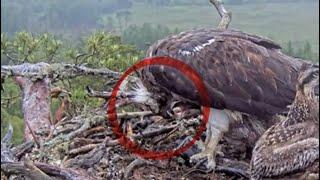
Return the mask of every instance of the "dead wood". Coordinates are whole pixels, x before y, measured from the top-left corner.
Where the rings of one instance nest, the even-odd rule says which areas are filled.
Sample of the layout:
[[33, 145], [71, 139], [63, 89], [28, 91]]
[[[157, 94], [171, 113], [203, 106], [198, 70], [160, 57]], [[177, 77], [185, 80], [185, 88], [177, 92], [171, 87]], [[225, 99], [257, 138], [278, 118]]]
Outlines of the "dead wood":
[[231, 21], [231, 16], [232, 18], [231, 12], [227, 11], [224, 7], [221, 1], [222, 0], [210, 0], [210, 1], [215, 7], [221, 17], [221, 20], [218, 26], [218, 29], [226, 30], [228, 27]]
[[[25, 63], [18, 65], [12, 65], [14, 66], [7, 65], [1, 66], [1, 81], [8, 77], [13, 77], [22, 91], [22, 106], [25, 125], [24, 135], [25, 141], [32, 140], [39, 146], [42, 141], [49, 135], [51, 127], [56, 122], [51, 118], [50, 109], [50, 102], [49, 98], [52, 94], [51, 85], [52, 82], [69, 78], [73, 78], [79, 76], [88, 75], [99, 76], [109, 78], [113, 78], [117, 77], [121, 74], [105, 68], [97, 69], [93, 69], [82, 65], [60, 64], [49, 64], [42, 62], [35, 64]], [[56, 113], [57, 122], [63, 118], [63, 113], [68, 103], [67, 103], [65, 99], [62, 109]]]
[[125, 170], [124, 175], [124, 179], [129, 179], [130, 176], [132, 176], [132, 174], [135, 168], [145, 165], [150, 165], [152, 164], [151, 161], [145, 160], [139, 158], [137, 159], [136, 159], [129, 164]]
[[31, 151], [31, 150], [34, 146], [34, 142], [32, 141], [27, 141], [29, 142], [25, 142], [12, 148], [11, 150], [14, 155], [17, 159], [20, 159], [21, 157], [22, 156]]
[[5, 65], [1, 66], [1, 77], [6, 78], [12, 76], [24, 77], [35, 81], [40, 79], [49, 78], [53, 80], [59, 80], [77, 77], [78, 76], [85, 76], [89, 75], [107, 78], [118, 78], [121, 74], [121, 73], [110, 70], [106, 68], [96, 69], [90, 68], [83, 65], [66, 64], [60, 63], [50, 64], [42, 62], [34, 64], [25, 63], [18, 65], [9, 66], [11, 65]]
[[24, 163], [16, 162], [4, 162], [6, 163], [1, 163], [1, 170], [7, 173], [14, 174], [24, 175], [25, 177], [29, 177], [30, 179], [39, 180], [50, 180], [54, 179], [52, 178], [43, 172], [38, 168], [35, 166], [30, 162], [22, 162]]
[[[78, 156], [73, 159], [70, 159], [70, 160], [66, 162], [66, 166], [69, 167], [77, 167], [88, 168], [99, 162], [102, 158], [106, 152], [105, 150], [106, 148], [106, 142], [105, 142], [98, 145], [88, 145], [82, 146], [82, 149], [79, 149], [68, 152], [71, 153], [71, 152], [75, 154], [79, 153], [85, 149], [86, 150], [91, 149], [91, 151], [89, 153], [81, 155]], [[84, 148], [88, 148], [86, 149]]]
[[71, 169], [62, 168], [55, 166], [43, 163], [21, 162], [4, 162], [6, 163], [1, 163], [1, 170], [9, 174], [16, 174], [23, 175], [30, 178], [30, 179], [37, 180], [43, 180], [62, 179], [83, 180], [87, 180], [94, 179], [86, 174], [85, 172], [79, 172], [75, 170]]
[[10, 142], [12, 137], [13, 131], [13, 129], [10, 123], [9, 126], [7, 133], [4, 136], [1, 141], [1, 162], [13, 162], [15, 161], [15, 157], [11, 149], [10, 148]]

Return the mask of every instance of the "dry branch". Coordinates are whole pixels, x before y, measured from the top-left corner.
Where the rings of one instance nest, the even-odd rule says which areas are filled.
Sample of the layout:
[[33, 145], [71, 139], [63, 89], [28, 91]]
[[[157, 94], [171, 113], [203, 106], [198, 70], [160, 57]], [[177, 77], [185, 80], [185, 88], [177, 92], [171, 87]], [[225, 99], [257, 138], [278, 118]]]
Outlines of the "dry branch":
[[[99, 98], [108, 99], [112, 96], [112, 92], [100, 91], [95, 90], [90, 87], [91, 86], [86, 86], [86, 90], [89, 97], [94, 97]], [[120, 91], [120, 92], [117, 93], [117, 98], [127, 98], [133, 96], [133, 94], [132, 93]]]
[[224, 7], [221, 1], [222, 0], [210, 0], [210, 1], [215, 7], [221, 17], [221, 20], [218, 26], [218, 29], [225, 30], [227, 29], [231, 21], [232, 16], [231, 12], [227, 11]]
[[81, 116], [76, 117], [75, 119], [79, 119], [79, 121], [83, 120], [83, 123], [80, 128], [79, 128], [74, 131], [72, 131], [68, 134], [61, 134], [50, 140], [44, 143], [45, 146], [51, 147], [56, 145], [57, 144], [67, 141], [69, 141], [74, 138], [77, 137], [81, 136], [85, 131], [89, 129], [93, 126], [98, 125], [105, 121], [105, 118], [106, 117], [97, 115], [98, 116], [91, 116], [87, 117]]
[[90, 152], [87, 151], [88, 153], [80, 155], [74, 158], [67, 161], [66, 164], [67, 167], [78, 167], [87, 168], [91, 167], [95, 164], [99, 162], [103, 157], [106, 152], [106, 141], [104, 141], [104, 142], [98, 145], [96, 145], [84, 146], [84, 148], [83, 149], [79, 148], [73, 151], [73, 154], [84, 152], [84, 150], [89, 150]]
[[148, 138], [158, 136], [162, 134], [167, 133], [171, 131], [177, 127], [178, 127], [178, 124], [173, 125], [167, 126], [157, 128], [156, 130], [152, 130], [144, 132], [140, 134], [132, 136], [135, 138]]
[[50, 180], [55, 179], [52, 177], [58, 177], [62, 179], [83, 180], [88, 180], [93, 179], [93, 178], [83, 172], [78, 172], [72, 169], [68, 169], [55, 166], [43, 163], [34, 163], [34, 164], [30, 162], [3, 162], [5, 163], [1, 163], [1, 170], [9, 174], [16, 174], [23, 175], [35, 180]]
[[12, 150], [11, 148], [12, 152], [17, 159], [21, 159], [19, 158], [24, 155], [26, 153], [30, 151], [34, 146], [34, 142], [30, 141], [28, 141], [24, 143], [12, 148]]
[[83, 65], [77, 65], [60, 63], [50, 64], [42, 62], [34, 64], [25, 63], [18, 65], [12, 65], [14, 66], [7, 65], [1, 66], [1, 77], [16, 76], [24, 77], [35, 80], [42, 79], [47, 77], [53, 79], [53, 80], [58, 79], [62, 79], [73, 78], [77, 76], [81, 76], [90, 75], [103, 77], [108, 78], [115, 78], [119, 77], [120, 73], [111, 70], [106, 68], [95, 69], [87, 67]]
[[51, 119], [50, 106], [50, 102], [49, 98], [52, 93], [50, 85], [53, 81], [73, 78], [79, 76], [84, 76], [88, 75], [99, 76], [107, 78], [119, 78], [120, 73], [104, 68], [98, 69], [94, 69], [81, 65], [75, 65], [59, 63], [51, 64], [42, 62], [34, 64], [26, 63], [18, 65], [12, 65], [14, 66], [7, 65], [1, 66], [1, 84], [8, 77], [14, 77], [15, 81], [21, 88], [23, 97], [22, 100], [22, 105], [25, 127], [24, 136], [25, 140], [34, 140], [39, 146], [45, 137], [49, 134], [51, 135], [50, 130], [54, 123], [53, 119]]
[[13, 129], [10, 123], [9, 126], [7, 133], [4, 136], [1, 141], [1, 162], [11, 162], [15, 161], [15, 158], [10, 148], [10, 142], [12, 137], [13, 131]]
[[[69, 130], [64, 129], [62, 132], [60, 129], [60, 135], [44, 143], [44, 145], [50, 147], [55, 146], [55, 145], [65, 141], [69, 141], [73, 139], [82, 135], [83, 136], [88, 133], [88, 130], [95, 126], [102, 124], [103, 122], [107, 120], [106, 116], [100, 115], [90, 115], [86, 117], [82, 115], [81, 116], [75, 117], [74, 120], [76, 121], [83, 122], [83, 124], [78, 129], [74, 130], [70, 130], [70, 133], [66, 134], [61, 134], [61, 133]], [[152, 111], [141, 111], [137, 112], [128, 112], [118, 113], [117, 116], [120, 119], [128, 119], [138, 117], [142, 117], [150, 115], [154, 114], [153, 113]], [[76, 127], [76, 125], [73, 125], [72, 128]]]
[[52, 178], [43, 172], [38, 168], [35, 166], [30, 162], [4, 162], [6, 163], [1, 163], [1, 170], [7, 173], [11, 174], [24, 175], [24, 176], [34, 180], [52, 180]]
[[76, 149], [73, 149], [69, 151], [69, 154], [72, 155], [84, 153], [89, 151], [97, 147], [97, 144], [88, 144], [83, 146], [82, 146]]
[[139, 158], [137, 159], [136, 159], [129, 164], [125, 170], [124, 175], [124, 179], [129, 179], [129, 178], [132, 174], [135, 168], [145, 165], [152, 165], [152, 163], [150, 161], [146, 160], [145, 160]]

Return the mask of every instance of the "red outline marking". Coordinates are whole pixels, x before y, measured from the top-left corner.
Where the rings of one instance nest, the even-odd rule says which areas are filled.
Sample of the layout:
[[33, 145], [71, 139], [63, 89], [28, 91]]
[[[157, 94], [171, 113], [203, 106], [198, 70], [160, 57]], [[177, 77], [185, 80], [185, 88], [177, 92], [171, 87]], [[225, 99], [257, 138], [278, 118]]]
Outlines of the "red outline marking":
[[143, 158], [160, 160], [167, 159], [177, 156], [189, 149], [197, 140], [199, 140], [206, 127], [208, 121], [210, 109], [208, 105], [207, 107], [202, 106], [202, 122], [198, 128], [196, 134], [190, 142], [176, 150], [171, 150], [162, 152], [160, 151], [152, 151], [140, 148], [139, 146], [129, 139], [122, 133], [121, 128], [119, 124], [117, 119], [116, 108], [116, 96], [119, 90], [121, 84], [126, 77], [133, 72], [141, 68], [152, 65], [161, 65], [173, 67], [181, 72], [191, 80], [192, 80], [195, 86], [199, 92], [202, 104], [209, 105], [209, 98], [207, 90], [199, 74], [195, 71], [188, 65], [179, 60], [168, 57], [155, 57], [145, 59], [138, 62], [125, 71], [116, 84], [112, 91], [111, 97], [110, 97], [107, 110], [107, 116], [110, 123], [113, 131], [120, 144], [122, 145], [131, 152]]

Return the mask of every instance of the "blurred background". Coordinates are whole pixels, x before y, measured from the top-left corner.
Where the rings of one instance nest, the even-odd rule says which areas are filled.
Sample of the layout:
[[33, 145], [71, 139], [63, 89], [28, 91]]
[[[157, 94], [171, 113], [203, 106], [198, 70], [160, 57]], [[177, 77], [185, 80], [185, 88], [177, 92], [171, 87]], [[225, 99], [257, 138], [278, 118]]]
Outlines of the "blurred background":
[[[151, 43], [172, 33], [175, 33], [189, 29], [203, 27], [215, 27], [219, 21], [219, 17], [216, 10], [209, 2], [209, 0], [89, 0], [75, 0], [71, 1], [65, 0], [1, 0], [1, 31], [12, 37], [16, 32], [25, 31], [37, 33], [48, 32], [69, 39], [76, 40], [91, 32], [98, 30], [102, 30], [114, 33], [121, 36], [123, 42], [131, 44], [137, 47], [141, 50], [145, 50]], [[251, 33], [268, 37], [281, 44], [288, 54], [318, 61], [319, 57], [319, 0], [223, 0], [226, 9], [232, 11], [233, 17], [231, 24], [231, 28], [240, 30]]]

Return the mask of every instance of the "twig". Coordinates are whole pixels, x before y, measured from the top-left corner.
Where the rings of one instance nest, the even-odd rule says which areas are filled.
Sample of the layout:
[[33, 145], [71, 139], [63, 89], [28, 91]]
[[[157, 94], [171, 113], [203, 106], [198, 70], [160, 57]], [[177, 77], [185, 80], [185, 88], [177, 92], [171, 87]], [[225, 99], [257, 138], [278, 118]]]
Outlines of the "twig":
[[35, 165], [43, 171], [50, 175], [56, 176], [60, 177], [64, 179], [84, 180], [91, 180], [94, 179], [87, 174], [85, 172], [81, 172], [81, 173], [72, 169], [68, 169], [51, 165], [43, 163], [35, 163]]
[[93, 125], [100, 124], [104, 121], [105, 121], [105, 118], [106, 117], [97, 115], [97, 116], [86, 117], [80, 116], [74, 118], [78, 119], [81, 118], [85, 119], [82, 121], [84, 122], [81, 127], [74, 131], [66, 135], [62, 134], [61, 134], [53, 139], [52, 139], [49, 141], [44, 143], [45, 147], [46, 146], [52, 147], [64, 141], [68, 141], [78, 136], [84, 134], [82, 133], [93, 126]]
[[29, 177], [30, 178], [36, 180], [47, 180], [47, 179], [51, 180], [54, 179], [47, 175], [51, 175], [55, 177], [59, 177], [63, 179], [84, 180], [89, 180], [93, 179], [93, 178], [83, 172], [78, 172], [72, 169], [68, 169], [47, 164], [43, 163], [33, 163], [35, 164], [20, 162], [1, 162], [1, 170], [10, 174], [22, 174]]
[[73, 78], [79, 76], [92, 75], [96, 76], [100, 76], [108, 78], [112, 78], [119, 77], [121, 73], [104, 68], [98, 69], [94, 69], [87, 67], [83, 65], [79, 65], [59, 63], [49, 64], [42, 62], [34, 64], [25, 63], [18, 65], [11, 66], [9, 65], [1, 66], [1, 77], [15, 76], [26, 77], [32, 79], [42, 79], [46, 77], [51, 77], [53, 80], [58, 78], [59, 79]]
[[13, 128], [11, 124], [9, 122], [8, 129], [8, 130], [4, 137], [1, 139], [1, 143], [5, 143], [6, 144], [10, 143], [10, 142], [12, 138], [13, 132]]
[[40, 144], [36, 136], [33, 131], [33, 130], [30, 126], [29, 122], [27, 121], [25, 121], [25, 123], [29, 130], [33, 139], [37, 146], [38, 147], [40, 147]]
[[17, 58], [15, 58], [10, 55], [8, 54], [10, 53], [5, 53], [6, 57], [14, 63], [22, 62]]
[[152, 111], [139, 111], [137, 112], [127, 112], [119, 113], [117, 116], [117, 117], [123, 119], [121, 118], [126, 119], [138, 117], [143, 117], [154, 114]]
[[[109, 99], [111, 97], [112, 93], [111, 92], [101, 91], [103, 92], [94, 90], [89, 86], [86, 86], [86, 90], [89, 97], [93, 97], [100, 98]], [[121, 91], [117, 93], [117, 97], [119, 97], [124, 98], [133, 96], [133, 94], [132, 93], [124, 92]]]
[[49, 176], [42, 171], [31, 163], [32, 162], [21, 162], [23, 163], [17, 162], [1, 162], [1, 170], [8, 173], [9, 174], [20, 174], [28, 177], [35, 180], [53, 180]]
[[180, 128], [178, 126], [173, 129], [163, 137], [162, 137], [157, 140], [155, 140], [154, 144], [158, 144], [161, 140], [162, 141], [170, 136], [174, 133]]
[[125, 170], [124, 175], [124, 179], [129, 179], [129, 178], [132, 174], [134, 170], [134, 168], [135, 168], [145, 165], [149, 165], [153, 164], [149, 161], [140, 159], [139, 157], [138, 159], [136, 159], [129, 164]]
[[172, 125], [159, 128], [155, 130], [144, 132], [140, 134], [132, 136], [134, 137], [132, 138], [148, 138], [156, 136], [169, 132], [178, 126], [178, 124], [174, 124], [176, 125]]
[[76, 157], [67, 161], [66, 161], [65, 165], [68, 167], [77, 167], [88, 168], [93, 166], [93, 165], [98, 163], [103, 157], [106, 152], [106, 143], [107, 139], [104, 139], [106, 140], [102, 143], [98, 145], [96, 145], [96, 147], [89, 152], [85, 154], [81, 155], [79, 155]]
[[99, 145], [95, 144], [87, 144], [89, 145], [85, 145], [75, 149], [70, 150], [69, 153], [70, 155], [74, 155], [78, 154], [85, 153], [97, 147]]
[[202, 159], [202, 160], [198, 162], [195, 166], [189, 169], [183, 176], [185, 177], [194, 172], [199, 171], [204, 173], [207, 174], [212, 171], [212, 169], [206, 170], [198, 169], [200, 165], [206, 161], [206, 159]]
[[78, 60], [82, 57], [87, 55], [87, 53], [81, 53], [83, 54], [78, 54], [75, 58], [75, 64], [78, 64]]
[[100, 126], [92, 128], [87, 131], [83, 133], [83, 136], [86, 137], [93, 133], [102, 132], [104, 132], [106, 130], [103, 126]]
[[241, 176], [248, 178], [249, 178], [249, 176], [248, 172], [244, 171], [240, 169], [238, 169], [231, 167], [221, 166], [217, 166], [216, 169], [217, 172], [221, 172], [228, 173], [236, 175]]
[[70, 143], [69, 147], [70, 149], [74, 149], [82, 146], [88, 144], [94, 144], [101, 143], [105, 140], [101, 139], [96, 139], [80, 138], [74, 138], [74, 140]]
[[15, 158], [10, 148], [10, 142], [12, 138], [13, 130], [12, 126], [11, 125], [10, 123], [9, 126], [9, 127], [7, 132], [3, 138], [2, 137], [1, 144], [1, 162], [4, 161], [12, 162], [16, 159]]
[[218, 12], [221, 17], [221, 20], [218, 26], [218, 29], [225, 30], [227, 29], [231, 21], [232, 16], [230, 11], [229, 13], [224, 7], [221, 1], [222, 0], [210, 0], [210, 2], [214, 5]]
[[[216, 166], [215, 171], [218, 172], [222, 172], [234, 175], [241, 176], [247, 178], [249, 178], [249, 175], [247, 171], [240, 167], [243, 166], [244, 166], [244, 164], [240, 162], [235, 161], [231, 161], [227, 159], [223, 158], [222, 157], [223, 163], [224, 164], [228, 164], [224, 166], [218, 165]], [[185, 174], [184, 176], [186, 176], [193, 172], [198, 171], [199, 171], [203, 172], [208, 173], [212, 171], [212, 169], [206, 170], [199, 169], [200, 165], [204, 163], [208, 159], [203, 159], [200, 161]], [[234, 167], [229, 167], [232, 166]], [[247, 168], [246, 166], [245, 168]], [[236, 168], [237, 167], [239, 168]]]
[[[91, 128], [92, 126], [100, 124], [106, 120], [106, 116], [100, 115], [85, 117], [81, 116], [78, 116], [73, 119], [75, 120], [79, 119], [83, 123], [80, 128], [77, 129], [68, 134], [61, 134], [53, 139], [47, 142], [45, 142], [45, 145], [49, 146], [53, 146], [60, 143], [64, 141], [68, 141], [76, 137], [85, 135], [84, 134], [84, 132]], [[128, 112], [120, 113], [116, 116], [120, 119], [122, 118], [126, 119], [138, 117], [143, 117], [148, 115], [152, 115], [154, 113], [151, 111], [140, 111], [138, 112]], [[160, 129], [160, 131], [162, 131], [166, 132], [171, 130], [169, 126], [169, 129]], [[150, 133], [157, 133], [157, 131], [155, 132], [150, 132], [145, 136], [150, 136]], [[141, 137], [141, 135], [139, 136], [137, 137]]]
[[17, 159], [21, 159], [19, 158], [24, 155], [24, 154], [32, 149], [34, 145], [34, 142], [32, 141], [28, 141], [24, 143], [14, 147], [10, 150], [12, 150], [12, 152]]

